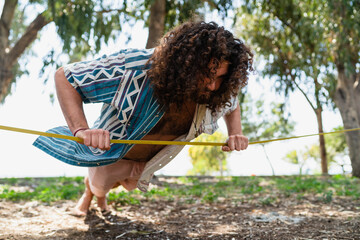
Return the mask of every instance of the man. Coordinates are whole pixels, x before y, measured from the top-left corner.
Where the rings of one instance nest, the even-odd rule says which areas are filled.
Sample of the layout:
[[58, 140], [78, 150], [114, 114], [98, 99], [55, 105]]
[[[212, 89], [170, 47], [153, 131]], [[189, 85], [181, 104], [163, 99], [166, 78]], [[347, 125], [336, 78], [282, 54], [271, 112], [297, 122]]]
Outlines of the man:
[[[252, 53], [239, 39], [235, 39], [231, 33], [215, 23], [195, 22], [187, 22], [174, 29], [164, 36], [157, 48], [146, 50], [128, 49], [91, 61], [80, 62], [68, 65], [58, 70], [55, 75], [56, 88], [59, 101], [68, 127], [53, 128], [50, 132], [76, 136], [83, 139], [83, 143], [39, 136], [34, 145], [60, 160], [73, 165], [89, 167], [89, 176], [85, 178], [86, 190], [74, 210], [75, 214], [86, 215], [94, 194], [101, 210], [107, 211], [106, 196], [110, 189], [121, 185], [128, 190], [138, 188], [142, 191], [146, 191], [154, 172], [166, 165], [180, 152], [182, 146], [110, 144], [110, 139], [189, 141], [202, 133], [212, 134], [217, 128], [216, 121], [223, 116], [227, 125], [228, 135], [227, 145], [222, 147], [222, 151], [245, 150], [248, 145], [248, 139], [242, 135], [240, 112], [237, 95], [241, 88], [247, 84], [248, 75], [252, 68]], [[102, 102], [103, 106], [100, 115], [93, 128], [89, 128], [82, 106], [83, 102]]]

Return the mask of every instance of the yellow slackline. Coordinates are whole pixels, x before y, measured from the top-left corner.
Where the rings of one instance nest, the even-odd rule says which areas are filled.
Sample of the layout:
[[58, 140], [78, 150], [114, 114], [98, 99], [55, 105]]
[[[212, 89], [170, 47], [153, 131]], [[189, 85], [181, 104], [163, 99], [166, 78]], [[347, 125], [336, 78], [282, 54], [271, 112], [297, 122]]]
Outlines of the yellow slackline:
[[[223, 146], [227, 143], [211, 142], [193, 142], [173, 141], [169, 141], [147, 140], [111, 140], [111, 143], [126, 144], [138, 144], [161, 145], [192, 145], [215, 146]], [[81, 138], [70, 136], [58, 134], [44, 132], [7, 126], [0, 125], [0, 130], [4, 130], [23, 133], [43, 136], [50, 137], [58, 138], [82, 142]], [[354, 131], [359, 131], [360, 128], [355, 128], [351, 129], [347, 129], [330, 132], [319, 133], [304, 135], [288, 137], [275, 139], [266, 140], [251, 142], [250, 141], [249, 145], [258, 144], [262, 144], [271, 142], [287, 140], [292, 139], [301, 138], [319, 135], [333, 134]]]

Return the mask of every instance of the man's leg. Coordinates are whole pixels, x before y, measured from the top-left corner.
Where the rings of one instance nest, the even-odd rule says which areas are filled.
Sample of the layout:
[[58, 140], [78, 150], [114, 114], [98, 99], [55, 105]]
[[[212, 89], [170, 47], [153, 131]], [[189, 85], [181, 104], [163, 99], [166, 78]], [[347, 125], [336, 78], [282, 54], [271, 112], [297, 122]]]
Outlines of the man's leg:
[[98, 197], [97, 195], [96, 199], [97, 197], [97, 204], [101, 211], [104, 212], [109, 211], [109, 209], [107, 203], [106, 195], [104, 196]]
[[97, 197], [97, 204], [101, 211], [108, 211], [108, 208], [106, 196], [111, 189], [120, 185], [123, 185], [128, 191], [135, 189], [138, 180], [146, 164], [145, 162], [137, 162], [129, 160], [120, 160], [114, 164], [98, 167], [92, 167], [88, 168], [89, 177], [86, 177], [84, 181], [86, 188], [84, 193], [78, 202], [74, 210], [74, 214], [79, 215], [86, 215], [91, 203], [93, 196]]
[[79, 216], [85, 216], [90, 208], [91, 202], [94, 196], [96, 196], [97, 202], [98, 207], [103, 211], [108, 211], [108, 208], [106, 198], [106, 191], [102, 192], [102, 195], [100, 191], [96, 191], [97, 196], [92, 192], [89, 181], [89, 177], [85, 177], [84, 179], [85, 187], [85, 191], [79, 200], [77, 204], [73, 210], [72, 208], [72, 214]]
[[89, 184], [89, 180], [88, 177], [85, 177], [84, 179], [85, 187], [85, 191], [79, 200], [77, 204], [73, 210], [72, 211], [73, 214], [76, 215], [80, 216], [84, 216], [86, 215], [89, 208], [94, 195], [91, 191]]

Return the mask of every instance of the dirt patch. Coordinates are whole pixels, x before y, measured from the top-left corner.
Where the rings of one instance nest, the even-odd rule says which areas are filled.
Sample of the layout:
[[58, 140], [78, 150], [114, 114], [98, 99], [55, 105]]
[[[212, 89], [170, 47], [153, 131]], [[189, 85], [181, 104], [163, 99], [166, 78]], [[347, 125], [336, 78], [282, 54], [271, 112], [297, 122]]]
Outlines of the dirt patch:
[[161, 199], [147, 201], [142, 199], [141, 205], [132, 205], [118, 206], [111, 204], [112, 213], [104, 215], [94, 206], [87, 216], [80, 218], [71, 215], [69, 210], [76, 205], [76, 201], [64, 201], [48, 204], [34, 201], [30, 202], [14, 202], [4, 201], [0, 202], [0, 239], [360, 239], [360, 222], [359, 203], [350, 198], [342, 197], [334, 197], [330, 203], [319, 202], [316, 198], [306, 197], [299, 199], [290, 197], [285, 199], [279, 199], [270, 205], [260, 205], [253, 201], [234, 202], [229, 199], [220, 199], [215, 203], [204, 203], [196, 201], [190, 203], [186, 203]]

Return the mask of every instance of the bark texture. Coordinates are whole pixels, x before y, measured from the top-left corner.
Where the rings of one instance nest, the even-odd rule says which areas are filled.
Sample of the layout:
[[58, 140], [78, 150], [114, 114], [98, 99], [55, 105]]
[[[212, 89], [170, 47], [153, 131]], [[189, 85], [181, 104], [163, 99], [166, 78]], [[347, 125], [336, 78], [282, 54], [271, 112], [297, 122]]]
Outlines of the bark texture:
[[[319, 135], [320, 150], [321, 164], [322, 173], [323, 175], [327, 175], [328, 173], [328, 168], [327, 155], [326, 150], [325, 139], [324, 135]], [[320, 134], [323, 133], [323, 127], [322, 114], [322, 110], [323, 109], [319, 108], [317, 109], [316, 110], [316, 114], [318, 125], [318, 131]]]
[[45, 25], [49, 23], [43, 16], [42, 14], [39, 14], [32, 22], [28, 27], [25, 32], [16, 42], [14, 46], [10, 46], [9, 41], [10, 32], [11, 26], [12, 21], [14, 21], [14, 15], [18, 0], [6, 0], [3, 9], [1, 17], [0, 32], [0, 102], [2, 102], [10, 91], [11, 84], [14, 78], [13, 69], [16, 64], [19, 57], [23, 54], [26, 49], [36, 38], [38, 33]]
[[[359, 75], [355, 72], [351, 73], [347, 72], [343, 64], [337, 64], [338, 74], [338, 81], [337, 88], [335, 94], [335, 102], [341, 114], [345, 130], [346, 129], [359, 128], [360, 126], [360, 111], [359, 107], [360, 105], [359, 101], [360, 96]], [[353, 176], [360, 177], [360, 131], [355, 131], [351, 132], [346, 132], [346, 139], [348, 144], [350, 157], [353, 171]]]
[[1, 16], [0, 23], [0, 102], [2, 102], [9, 90], [11, 84], [12, 78], [12, 69], [8, 63], [8, 56], [10, 51], [9, 42], [10, 29], [11, 23], [13, 19], [17, 3], [17, 0], [6, 0], [4, 4], [3, 9]]
[[150, 9], [149, 24], [149, 31], [148, 38], [146, 46], [146, 48], [152, 48], [157, 46], [160, 40], [164, 33], [165, 22], [166, 10], [166, 0], [155, 0]]

